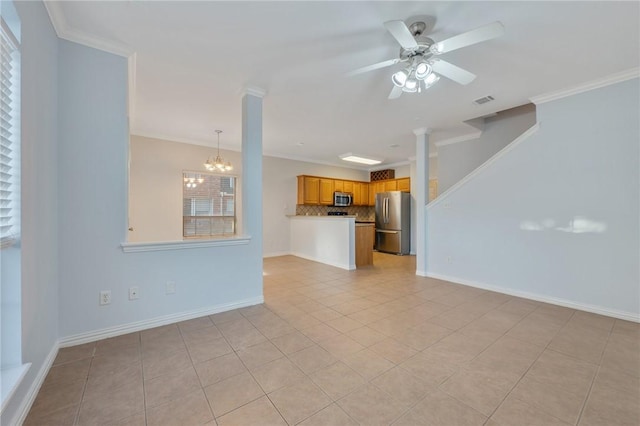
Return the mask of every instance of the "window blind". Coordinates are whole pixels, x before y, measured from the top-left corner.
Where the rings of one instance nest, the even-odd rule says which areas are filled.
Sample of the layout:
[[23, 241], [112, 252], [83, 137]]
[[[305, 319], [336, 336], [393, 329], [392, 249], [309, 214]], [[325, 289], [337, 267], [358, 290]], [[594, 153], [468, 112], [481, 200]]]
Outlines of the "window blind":
[[0, 18], [0, 245], [5, 246], [18, 239], [20, 231], [20, 153], [19, 92], [20, 88], [19, 81], [19, 44], [4, 20]]

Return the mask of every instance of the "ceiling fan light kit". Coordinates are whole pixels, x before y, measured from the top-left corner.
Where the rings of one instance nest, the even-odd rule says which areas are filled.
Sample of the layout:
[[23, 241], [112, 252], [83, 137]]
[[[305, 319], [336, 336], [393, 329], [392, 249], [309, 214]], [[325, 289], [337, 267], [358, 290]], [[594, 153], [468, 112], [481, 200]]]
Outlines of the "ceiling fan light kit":
[[402, 20], [389, 21], [384, 24], [387, 30], [401, 46], [399, 58], [385, 61], [358, 69], [347, 75], [355, 75], [394, 65], [400, 62], [409, 62], [409, 66], [392, 74], [391, 79], [394, 86], [388, 99], [394, 99], [400, 96], [402, 92], [415, 93], [431, 87], [443, 76], [462, 85], [468, 84], [475, 79], [475, 75], [435, 56], [495, 38], [501, 36], [504, 32], [504, 26], [498, 21], [455, 36], [437, 43], [423, 34], [427, 28], [425, 22], [417, 21], [408, 26]]

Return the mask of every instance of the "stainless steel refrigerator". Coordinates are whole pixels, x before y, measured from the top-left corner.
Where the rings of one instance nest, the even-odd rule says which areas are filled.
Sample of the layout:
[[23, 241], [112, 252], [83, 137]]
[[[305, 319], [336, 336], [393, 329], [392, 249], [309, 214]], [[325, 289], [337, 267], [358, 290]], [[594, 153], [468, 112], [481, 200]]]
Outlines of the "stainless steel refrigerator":
[[376, 193], [375, 214], [376, 234], [375, 247], [378, 251], [404, 255], [410, 253], [410, 211], [411, 197], [409, 193], [398, 191]]

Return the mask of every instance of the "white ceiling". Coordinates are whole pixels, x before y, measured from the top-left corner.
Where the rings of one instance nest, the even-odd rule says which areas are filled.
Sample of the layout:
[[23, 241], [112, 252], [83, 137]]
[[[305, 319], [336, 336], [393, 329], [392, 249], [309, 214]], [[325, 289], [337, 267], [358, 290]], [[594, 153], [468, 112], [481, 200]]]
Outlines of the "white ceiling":
[[[133, 134], [215, 146], [214, 129], [222, 129], [221, 147], [239, 150], [241, 135], [241, 92], [249, 86], [265, 89], [263, 120], [263, 146], [266, 154], [344, 165], [337, 156], [346, 152], [385, 159], [385, 164], [401, 162], [414, 155], [415, 139], [412, 129], [430, 127], [432, 142], [478, 131], [465, 125], [464, 121], [527, 103], [531, 97], [571, 87], [640, 66], [639, 2], [481, 2], [323, 2], [226, 2], [76, 1], [72, 2], [48, 2], [47, 7], [60, 36], [112, 51], [136, 53], [134, 112], [130, 126]], [[506, 31], [503, 37], [445, 54], [442, 58], [478, 75], [475, 81], [464, 87], [444, 78], [423, 94], [405, 94], [395, 101], [386, 100], [392, 85], [389, 77], [401, 65], [347, 78], [345, 72], [398, 56], [399, 47], [383, 26], [384, 21], [408, 18], [425, 14], [436, 18], [430, 37], [438, 41], [495, 21], [502, 21]], [[473, 105], [472, 100], [490, 94], [497, 100], [482, 106]]]

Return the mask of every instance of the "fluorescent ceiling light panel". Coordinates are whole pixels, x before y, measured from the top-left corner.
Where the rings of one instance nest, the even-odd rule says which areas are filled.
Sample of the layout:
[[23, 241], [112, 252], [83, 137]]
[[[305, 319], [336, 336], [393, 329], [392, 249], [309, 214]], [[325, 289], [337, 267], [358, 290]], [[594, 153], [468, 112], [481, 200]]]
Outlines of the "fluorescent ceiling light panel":
[[380, 160], [367, 158], [354, 155], [351, 153], [347, 153], [339, 156], [342, 160], [369, 165], [376, 165], [381, 163], [382, 161]]

